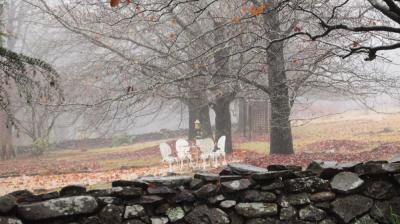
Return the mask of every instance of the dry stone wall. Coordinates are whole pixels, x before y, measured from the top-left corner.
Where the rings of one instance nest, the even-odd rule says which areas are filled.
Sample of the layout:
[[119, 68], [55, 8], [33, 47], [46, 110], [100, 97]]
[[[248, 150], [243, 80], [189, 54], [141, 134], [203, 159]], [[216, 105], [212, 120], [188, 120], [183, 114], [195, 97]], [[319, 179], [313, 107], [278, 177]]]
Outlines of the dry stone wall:
[[67, 186], [56, 192], [39, 195], [35, 195], [28, 191], [18, 191], [0, 197], [0, 224], [48, 224], [165, 224], [169, 223], [186, 224], [293, 224], [333, 224], [337, 223], [366, 224], [390, 224], [392, 214], [400, 214], [400, 163], [390, 163], [383, 161], [341, 164], [330, 162], [315, 161], [305, 170], [298, 166], [273, 165], [263, 168], [240, 164], [230, 164], [224, 168], [220, 174], [199, 173], [192, 176], [145, 177], [135, 180], [120, 180], [112, 183], [112, 188], [106, 189], [88, 190], [82, 186]]

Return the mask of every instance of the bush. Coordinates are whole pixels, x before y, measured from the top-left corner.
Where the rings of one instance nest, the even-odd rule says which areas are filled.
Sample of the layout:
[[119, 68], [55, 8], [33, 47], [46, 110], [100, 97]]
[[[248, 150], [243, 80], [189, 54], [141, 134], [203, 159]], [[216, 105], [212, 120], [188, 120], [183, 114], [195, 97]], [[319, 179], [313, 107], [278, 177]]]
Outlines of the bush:
[[49, 141], [47, 137], [41, 137], [36, 139], [33, 144], [33, 154], [36, 155], [43, 155], [44, 153], [45, 152], [49, 150]]
[[125, 132], [124, 134], [122, 134], [114, 135], [112, 138], [112, 146], [115, 147], [121, 146], [123, 145], [127, 145], [131, 143], [130, 138]]

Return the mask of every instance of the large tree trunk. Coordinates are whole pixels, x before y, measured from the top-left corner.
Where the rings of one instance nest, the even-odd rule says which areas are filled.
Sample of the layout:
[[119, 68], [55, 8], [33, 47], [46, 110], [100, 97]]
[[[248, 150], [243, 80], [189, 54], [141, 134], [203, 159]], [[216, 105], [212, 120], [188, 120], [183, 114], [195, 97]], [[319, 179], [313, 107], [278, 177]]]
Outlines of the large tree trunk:
[[[289, 95], [287, 83], [287, 79], [285, 70], [284, 47], [284, 42], [273, 43], [267, 51], [268, 77], [270, 90], [269, 95], [271, 106], [271, 115], [270, 146], [270, 154], [294, 154], [291, 126], [290, 123], [290, 116], [291, 108], [289, 102]], [[264, 24], [266, 29], [268, 30], [267, 35], [267, 39], [272, 40], [279, 39], [281, 33], [279, 16], [278, 12], [274, 10], [264, 15]]]
[[207, 104], [205, 105], [197, 101], [191, 101], [187, 103], [188, 107], [189, 115], [189, 131], [188, 135], [189, 139], [195, 139], [197, 134], [196, 135], [195, 125], [195, 121], [199, 119], [201, 126], [201, 133], [202, 133], [201, 137], [204, 138], [211, 137], [212, 135], [211, 124], [210, 120], [209, 107]]
[[232, 141], [231, 120], [230, 108], [230, 104], [232, 100], [231, 97], [222, 97], [217, 99], [215, 105], [213, 106], [213, 110], [214, 110], [216, 115], [215, 119], [216, 137], [217, 141], [221, 136], [226, 136], [225, 148], [225, 152], [227, 153], [231, 153], [233, 152]]

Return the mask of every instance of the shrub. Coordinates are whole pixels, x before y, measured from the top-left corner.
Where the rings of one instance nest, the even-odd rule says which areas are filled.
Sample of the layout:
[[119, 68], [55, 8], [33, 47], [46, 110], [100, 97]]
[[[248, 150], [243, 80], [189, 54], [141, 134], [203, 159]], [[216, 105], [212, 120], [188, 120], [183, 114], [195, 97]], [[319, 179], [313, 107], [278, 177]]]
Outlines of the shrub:
[[394, 213], [392, 209], [391, 212], [389, 219], [390, 224], [400, 224], [400, 216]]
[[123, 145], [127, 145], [131, 143], [130, 138], [126, 133], [122, 133], [124, 134], [118, 134], [113, 136], [112, 139], [112, 145], [113, 147], [117, 147]]
[[35, 140], [33, 144], [33, 154], [36, 155], [43, 155], [44, 153], [45, 152], [49, 150], [49, 139], [46, 137], [40, 137]]

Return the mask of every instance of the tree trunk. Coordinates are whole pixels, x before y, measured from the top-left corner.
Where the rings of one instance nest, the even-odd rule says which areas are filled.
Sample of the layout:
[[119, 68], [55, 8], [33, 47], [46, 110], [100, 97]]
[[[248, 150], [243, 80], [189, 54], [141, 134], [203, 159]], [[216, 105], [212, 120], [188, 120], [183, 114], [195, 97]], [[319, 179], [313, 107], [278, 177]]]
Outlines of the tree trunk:
[[217, 140], [222, 136], [226, 136], [225, 148], [225, 152], [227, 153], [231, 153], [233, 152], [232, 141], [231, 118], [230, 109], [230, 105], [231, 101], [230, 97], [222, 97], [217, 99], [215, 104], [213, 107], [214, 110], [216, 115], [215, 120], [216, 136], [216, 140]]
[[[289, 102], [289, 95], [287, 83], [287, 78], [285, 69], [284, 48], [284, 42], [276, 42], [278, 43], [273, 43], [267, 51], [268, 79], [270, 91], [269, 95], [271, 106], [271, 115], [270, 146], [270, 154], [294, 154], [291, 126], [290, 123], [290, 116], [291, 108]], [[264, 23], [265, 27], [268, 31], [266, 35], [268, 40], [274, 40], [280, 38], [281, 29], [280, 28], [279, 12], [274, 10], [264, 15]]]
[[192, 101], [187, 103], [188, 107], [189, 115], [189, 129], [188, 138], [191, 139], [196, 139], [195, 121], [198, 120], [200, 121], [202, 135], [200, 136], [203, 138], [211, 137], [212, 135], [210, 117], [209, 110], [209, 106], [200, 103], [196, 104], [197, 101]]

